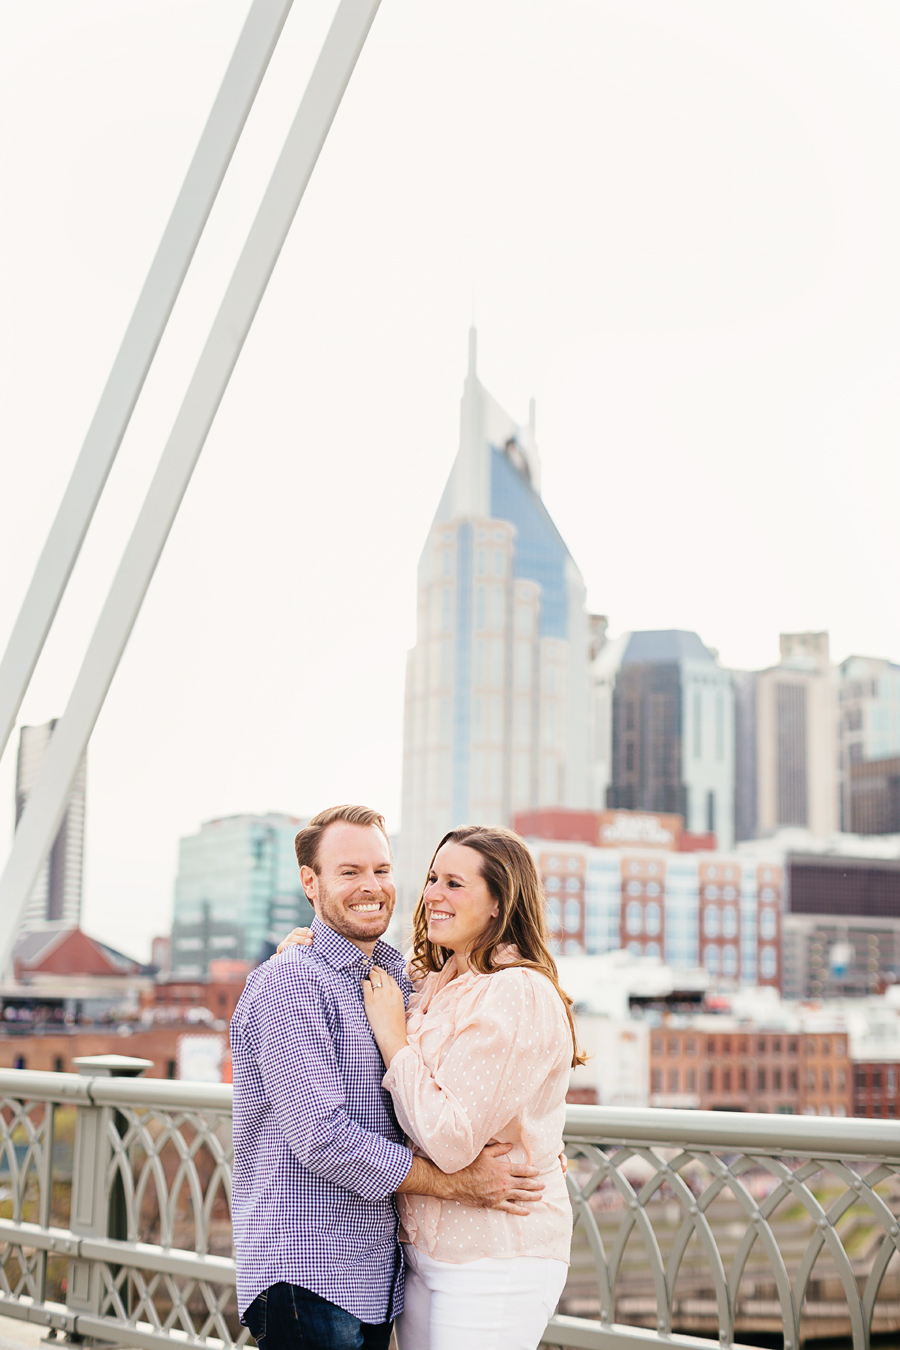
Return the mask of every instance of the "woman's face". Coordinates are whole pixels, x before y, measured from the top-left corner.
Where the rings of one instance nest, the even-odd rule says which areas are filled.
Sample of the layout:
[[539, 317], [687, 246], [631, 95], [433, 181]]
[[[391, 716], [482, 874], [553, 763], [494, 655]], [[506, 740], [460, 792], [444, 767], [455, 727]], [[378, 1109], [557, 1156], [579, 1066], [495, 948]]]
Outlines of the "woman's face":
[[444, 844], [435, 857], [425, 890], [424, 901], [428, 916], [427, 936], [429, 941], [464, 956], [486, 930], [492, 918], [498, 915], [498, 905], [490, 893], [481, 872], [481, 855], [475, 850], [458, 843]]

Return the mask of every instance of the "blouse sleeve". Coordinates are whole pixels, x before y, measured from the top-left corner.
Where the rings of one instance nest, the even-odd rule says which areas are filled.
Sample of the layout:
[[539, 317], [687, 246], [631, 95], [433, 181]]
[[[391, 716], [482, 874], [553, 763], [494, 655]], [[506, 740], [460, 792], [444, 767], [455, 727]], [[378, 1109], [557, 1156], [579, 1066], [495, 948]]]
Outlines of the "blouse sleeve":
[[451, 1174], [470, 1164], [495, 1133], [515, 1117], [522, 1103], [540, 1089], [560, 1055], [560, 1017], [565, 1020], [560, 998], [544, 975], [524, 968], [511, 968], [497, 972], [479, 984], [473, 1000], [459, 1009], [460, 1017], [452, 1046], [439, 1068], [431, 1072], [415, 1047], [407, 1045], [394, 1056], [382, 1084], [391, 1092], [399, 1124], [421, 1149], [442, 1170]]

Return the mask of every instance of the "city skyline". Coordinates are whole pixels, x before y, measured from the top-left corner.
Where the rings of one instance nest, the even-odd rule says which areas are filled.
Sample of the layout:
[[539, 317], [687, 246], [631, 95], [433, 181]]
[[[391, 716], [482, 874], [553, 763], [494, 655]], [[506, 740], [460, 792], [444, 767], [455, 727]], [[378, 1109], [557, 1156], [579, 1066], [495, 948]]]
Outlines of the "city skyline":
[[[453, 456], [462, 345], [475, 289], [482, 378], [504, 407], [524, 410], [535, 394], [546, 461], [541, 494], [585, 579], [589, 608], [611, 615], [611, 630], [694, 630], [729, 669], [764, 669], [778, 662], [777, 633], [830, 630], [833, 654], [900, 659], [900, 616], [882, 598], [900, 564], [895, 517], [898, 411], [894, 377], [900, 271], [894, 247], [900, 212], [893, 167], [900, 151], [900, 16], [880, 5], [760, 6], [729, 11], [716, 4], [527, 8], [502, 0], [489, 11], [465, 0], [448, 17], [401, 0], [382, 9], [163, 559], [91, 745], [91, 817], [86, 856], [85, 922], [145, 944], [145, 916], [169, 907], [178, 839], [206, 818], [273, 807], [302, 815], [347, 796], [374, 801], [398, 822], [404, 654], [414, 639], [414, 566]], [[0, 17], [9, 154], [5, 260], [5, 444], [0, 511], [0, 632], [5, 637], [243, 16], [244, 0], [149, 6], [10, 3]], [[115, 557], [195, 353], [199, 328], [221, 285], [327, 16], [316, 0], [292, 13], [273, 72], [162, 350], [149, 401], [142, 401], [21, 717], [32, 726], [59, 714], [97, 607], [100, 566]], [[0, 763], [0, 790], [11, 838], [14, 754]]]

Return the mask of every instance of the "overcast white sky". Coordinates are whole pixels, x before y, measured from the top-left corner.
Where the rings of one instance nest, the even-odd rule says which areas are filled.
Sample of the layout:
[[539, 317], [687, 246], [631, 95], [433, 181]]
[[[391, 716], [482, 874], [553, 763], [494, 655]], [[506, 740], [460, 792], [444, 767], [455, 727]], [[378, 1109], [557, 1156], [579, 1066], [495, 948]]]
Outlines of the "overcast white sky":
[[[827, 627], [837, 659], [855, 651], [899, 658], [900, 346], [900, 9], [895, 0], [385, 0], [209, 439], [90, 747], [85, 927], [138, 956], [168, 924], [178, 837], [214, 815], [273, 809], [306, 814], [338, 800], [366, 800], [399, 822], [404, 653], [414, 640], [415, 564], [453, 456], [474, 286], [480, 373], [496, 397], [522, 421], [535, 395], [546, 501], [611, 629], [694, 628], [731, 666], [762, 667], [776, 659], [778, 631]], [[0, 260], [3, 320], [0, 491], [0, 643], [7, 635], [250, 0], [0, 0]], [[297, 1], [113, 475], [20, 719], [35, 723], [61, 713], [104, 593], [334, 8], [334, 0]], [[0, 828], [11, 837], [14, 744], [0, 763]]]

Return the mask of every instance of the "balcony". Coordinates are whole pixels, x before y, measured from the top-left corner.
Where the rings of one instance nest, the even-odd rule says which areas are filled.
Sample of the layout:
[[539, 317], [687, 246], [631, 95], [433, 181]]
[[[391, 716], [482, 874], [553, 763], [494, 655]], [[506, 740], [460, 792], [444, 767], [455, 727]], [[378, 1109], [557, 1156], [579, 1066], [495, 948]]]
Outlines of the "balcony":
[[[783, 1336], [785, 1350], [822, 1336], [847, 1338], [856, 1350], [866, 1350], [873, 1334], [900, 1332], [900, 1135], [892, 1122], [666, 1110], [633, 1110], [572, 1106], [567, 1121], [568, 1179], [576, 1221], [571, 1273], [556, 1316], [544, 1336], [545, 1345], [601, 1350], [638, 1346], [730, 1347], [764, 1332]], [[231, 1087], [139, 1078], [142, 1062], [111, 1057], [83, 1064], [80, 1075], [0, 1070], [0, 1314], [39, 1323], [69, 1336], [147, 1348], [201, 1343], [216, 1350], [244, 1345], [249, 1335], [237, 1320], [230, 1221]]]

